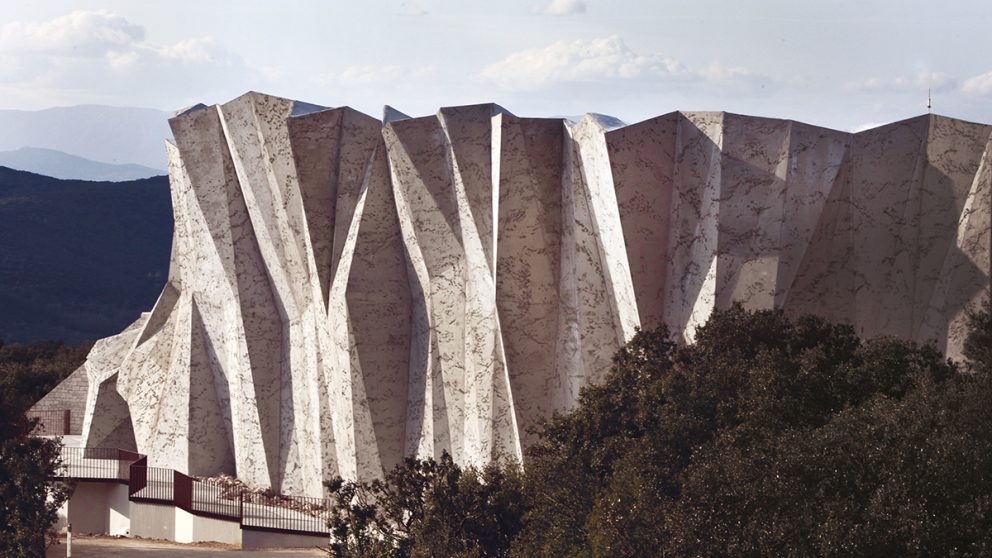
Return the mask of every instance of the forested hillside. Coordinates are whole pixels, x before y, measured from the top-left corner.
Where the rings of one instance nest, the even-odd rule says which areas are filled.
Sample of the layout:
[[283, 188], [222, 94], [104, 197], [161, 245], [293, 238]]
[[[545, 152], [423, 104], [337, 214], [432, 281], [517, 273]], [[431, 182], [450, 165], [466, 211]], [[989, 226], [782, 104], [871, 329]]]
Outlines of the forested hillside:
[[168, 180], [165, 176], [125, 182], [94, 182], [58, 179], [0, 167], [0, 340], [24, 343], [52, 339], [72, 344], [116, 334], [143, 312], [151, 309], [166, 279], [173, 226]]

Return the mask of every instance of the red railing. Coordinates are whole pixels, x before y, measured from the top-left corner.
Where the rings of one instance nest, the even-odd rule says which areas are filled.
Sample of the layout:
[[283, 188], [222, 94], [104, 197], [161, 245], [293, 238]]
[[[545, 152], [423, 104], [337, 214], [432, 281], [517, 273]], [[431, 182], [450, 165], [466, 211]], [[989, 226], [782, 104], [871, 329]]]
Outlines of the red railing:
[[329, 531], [327, 524], [330, 518], [330, 501], [322, 498], [273, 496], [250, 493], [242, 493], [243, 507], [241, 519], [242, 528], [319, 536], [328, 535]]
[[132, 451], [106, 448], [76, 448], [62, 446], [62, 464], [57, 477], [91, 481], [115, 481], [128, 483], [129, 499], [138, 502], [170, 504], [195, 515], [239, 522], [240, 528], [320, 536], [327, 536], [331, 508], [327, 499], [257, 494], [238, 487], [221, 487], [170, 469], [147, 466], [147, 457]]
[[140, 459], [130, 464], [129, 469], [129, 498], [147, 486], [147, 457], [143, 455]]
[[129, 485], [129, 499], [135, 501], [153, 503], [173, 504], [175, 500], [174, 472], [172, 469], [153, 467], [142, 467], [143, 471], [138, 474], [143, 474], [143, 485], [139, 488]]
[[175, 505], [180, 508], [196, 515], [220, 519], [241, 521], [243, 513], [243, 503], [242, 490], [225, 488], [207, 483], [175, 471], [174, 479], [175, 495]]

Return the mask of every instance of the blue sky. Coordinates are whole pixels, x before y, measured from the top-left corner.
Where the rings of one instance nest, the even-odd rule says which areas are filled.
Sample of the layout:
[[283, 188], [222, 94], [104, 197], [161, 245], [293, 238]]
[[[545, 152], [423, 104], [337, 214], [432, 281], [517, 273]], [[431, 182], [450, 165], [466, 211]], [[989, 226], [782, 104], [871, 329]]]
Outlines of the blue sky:
[[493, 101], [522, 116], [551, 116], [601, 112], [632, 122], [675, 110], [718, 110], [795, 119], [848, 131], [925, 113], [928, 87], [933, 89], [934, 112], [992, 124], [992, 1], [964, 0], [925, 3], [912, 0], [726, 0], [505, 0], [501, 2], [422, 0], [343, 2], [310, 0], [256, 1], [121, 0], [6, 2], [0, 23], [0, 108], [32, 109], [89, 103], [174, 109], [197, 102], [220, 103], [251, 89], [331, 106], [348, 105], [378, 117], [384, 103], [413, 115], [431, 114], [440, 106]]

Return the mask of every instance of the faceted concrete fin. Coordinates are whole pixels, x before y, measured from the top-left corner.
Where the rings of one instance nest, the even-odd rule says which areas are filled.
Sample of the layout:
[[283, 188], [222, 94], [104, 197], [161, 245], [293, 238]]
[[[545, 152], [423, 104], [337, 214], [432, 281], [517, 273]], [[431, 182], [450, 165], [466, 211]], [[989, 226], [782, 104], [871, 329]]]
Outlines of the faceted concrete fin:
[[167, 143], [175, 229], [168, 280], [155, 306], [121, 334], [97, 342], [83, 367], [88, 383], [84, 434], [89, 445], [129, 445], [149, 455], [150, 464], [203, 475], [225, 472], [284, 493], [320, 496], [327, 478], [374, 479], [409, 456], [436, 457], [448, 451], [460, 465], [482, 465], [499, 455], [521, 460], [540, 421], [576, 405], [581, 389], [607, 375], [613, 353], [641, 327], [665, 326], [681, 342], [689, 342], [712, 312], [738, 302], [752, 309], [778, 308], [791, 315], [812, 313], [853, 325], [862, 336], [889, 335], [935, 344], [956, 359], [961, 353], [969, 310], [989, 295], [992, 236], [992, 127], [927, 115], [854, 134], [789, 121], [716, 112], [674, 112], [631, 125], [594, 113], [575, 121], [518, 117], [494, 104], [444, 107], [434, 116], [412, 118], [386, 106], [382, 121], [345, 107], [332, 109], [252, 92], [221, 105], [190, 107], [169, 120], [176, 143]]

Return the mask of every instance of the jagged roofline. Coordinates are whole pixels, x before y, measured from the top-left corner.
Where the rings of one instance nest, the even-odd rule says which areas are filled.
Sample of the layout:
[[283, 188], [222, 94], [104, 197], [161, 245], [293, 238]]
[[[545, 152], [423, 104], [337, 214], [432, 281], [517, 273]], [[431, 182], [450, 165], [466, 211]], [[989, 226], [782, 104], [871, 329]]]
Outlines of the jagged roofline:
[[[237, 100], [247, 96], [258, 96], [294, 103], [294, 108], [288, 117], [292, 118], [304, 116], [317, 112], [338, 109], [350, 110], [380, 121], [384, 127], [393, 121], [408, 120], [417, 120], [434, 118], [446, 111], [488, 106], [493, 106], [493, 115], [500, 113], [536, 120], [557, 120], [569, 124], [573, 124], [568, 117], [528, 117], [517, 115], [495, 102], [443, 106], [433, 115], [411, 116], [390, 105], [383, 106], [383, 115], [380, 119], [346, 105], [336, 107], [319, 105], [299, 100], [267, 94], [252, 90], [232, 100]], [[614, 116], [597, 113], [585, 113], [581, 118], [588, 118], [598, 123], [601, 117], [623, 123], [622, 126], [610, 127], [602, 126], [609, 132], [644, 125], [661, 118], [669, 117], [676, 114], [684, 117], [691, 114], [732, 116], [750, 119], [792, 123], [841, 134], [856, 135], [870, 133], [889, 126], [900, 125], [928, 118], [945, 120], [967, 124], [988, 125], [985, 123], [946, 116], [935, 113], [926, 113], [855, 132], [846, 131], [796, 120], [723, 111], [694, 111], [676, 110], [627, 124]], [[175, 111], [173, 118], [180, 118], [191, 113], [208, 107], [208, 105], [198, 103]], [[300, 106], [303, 112], [297, 112], [296, 106]], [[216, 107], [222, 105], [214, 104], [209, 107]]]

